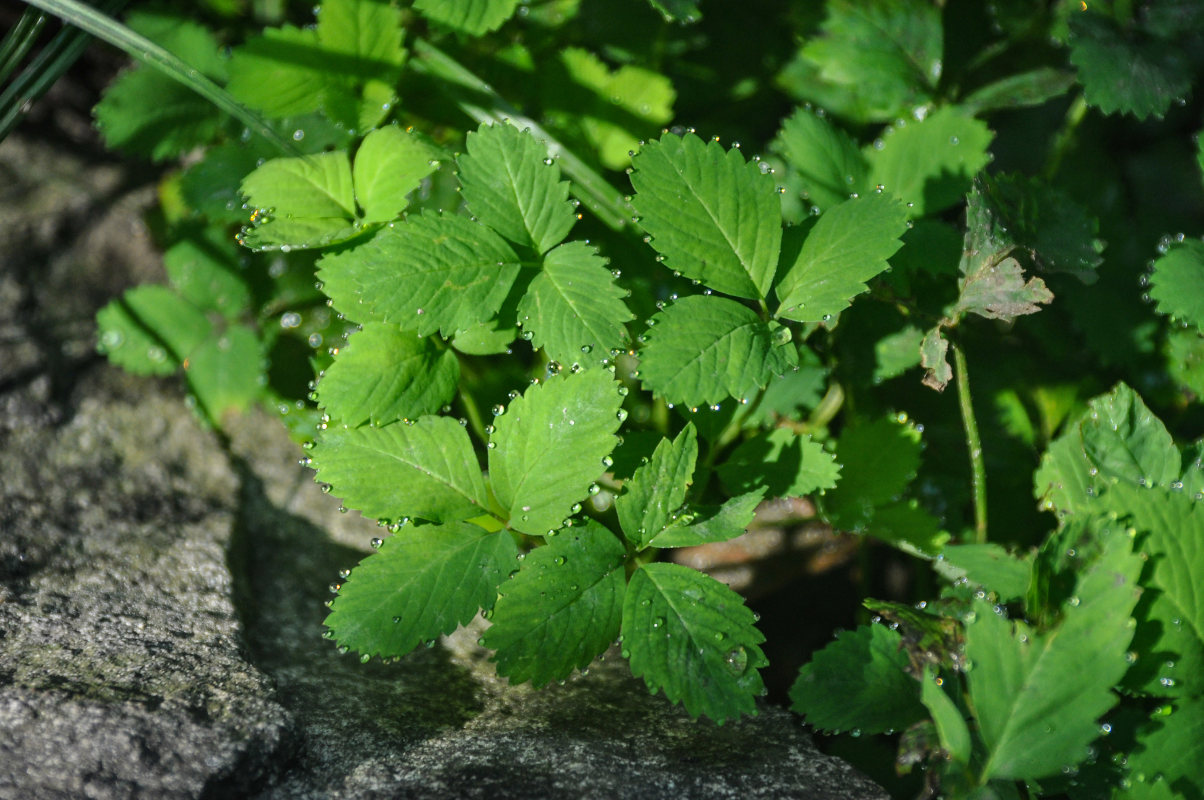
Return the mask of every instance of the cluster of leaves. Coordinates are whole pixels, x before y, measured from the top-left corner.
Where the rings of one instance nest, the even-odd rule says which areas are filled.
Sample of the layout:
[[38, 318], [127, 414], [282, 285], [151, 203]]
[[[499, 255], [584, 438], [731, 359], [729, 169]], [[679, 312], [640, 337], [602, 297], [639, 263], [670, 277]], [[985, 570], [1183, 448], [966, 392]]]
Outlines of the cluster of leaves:
[[[223, 18], [214, 30], [173, 13], [141, 11], [128, 19], [264, 118], [296, 151], [284, 153], [145, 66], [123, 75], [96, 110], [109, 144], [164, 161], [195, 154], [163, 183], [160, 229], [171, 286], [138, 286], [99, 313], [100, 347], [116, 364], [147, 375], [182, 372], [207, 419], [261, 400], [280, 410], [327, 488], [389, 531], [336, 588], [326, 636], [363, 659], [399, 657], [482, 614], [491, 622], [481, 640], [505, 677], [542, 686], [585, 668], [614, 642], [650, 689], [718, 722], [755, 710], [771, 648], [742, 597], [710, 576], [673, 561], [674, 550], [740, 537], [765, 499], [811, 496], [820, 518], [876, 558], [907, 563], [914, 593], [862, 584], [866, 622], [817, 652], [789, 692], [794, 709], [872, 772], [894, 750], [900, 790], [958, 797], [1171, 797], [1201, 784], [1204, 528], [1195, 507], [1204, 496], [1204, 244], [1167, 229], [1201, 227], [1204, 158], [1187, 98], [1204, 58], [1201, 14], [1192, 3], [936, 3], [925, 0], [829, 0], [802, 10], [713, 8], [691, 2], [541, 2], [324, 0], [314, 26], [302, 15], [261, 30]], [[724, 139], [664, 125], [684, 117]]]

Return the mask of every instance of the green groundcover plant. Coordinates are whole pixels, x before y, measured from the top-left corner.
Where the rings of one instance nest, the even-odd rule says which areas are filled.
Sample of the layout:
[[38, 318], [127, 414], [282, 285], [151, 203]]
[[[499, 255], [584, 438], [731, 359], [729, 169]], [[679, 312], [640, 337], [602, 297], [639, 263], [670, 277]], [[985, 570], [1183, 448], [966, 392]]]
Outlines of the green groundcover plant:
[[[1204, 61], [1204, 6], [1184, 0], [1094, 2], [835, 0], [819, 3], [557, 0], [325, 0], [319, 5], [208, 0], [192, 8], [137, 6], [110, 37], [148, 61], [120, 75], [95, 110], [108, 145], [167, 165], [154, 220], [170, 284], [134, 287], [98, 314], [99, 346], [112, 362], [140, 375], [182, 374], [200, 415], [219, 428], [225, 415], [261, 402], [281, 415], [325, 489], [384, 528], [373, 552], [334, 584], [326, 636], [364, 660], [397, 658], [482, 614], [491, 622], [482, 638], [502, 676], [543, 686], [585, 669], [613, 643], [651, 690], [716, 723], [755, 712], [767, 661], [757, 617], [736, 592], [704, 573], [669, 560], [665, 551], [738, 538], [767, 499], [810, 496], [821, 520], [861, 545], [865, 621], [812, 654], [789, 692], [792, 709], [901, 797], [1204, 797], [1204, 242], [1201, 110], [1192, 93]], [[905, 564], [908, 586], [889, 594], [868, 577], [885, 562]], [[84, 22], [93, 15], [42, 0], [30, 3]]]

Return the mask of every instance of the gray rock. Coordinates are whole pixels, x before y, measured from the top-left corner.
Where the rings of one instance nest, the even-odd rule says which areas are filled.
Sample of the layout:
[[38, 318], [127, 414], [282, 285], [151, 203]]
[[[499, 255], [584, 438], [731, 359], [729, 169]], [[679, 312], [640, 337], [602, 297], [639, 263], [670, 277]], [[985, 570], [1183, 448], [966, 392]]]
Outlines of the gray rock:
[[[91, 329], [77, 322], [44, 336], [28, 321], [52, 315], [51, 302], [73, 318], [85, 318], [136, 276], [155, 271], [131, 253], [124, 267], [73, 283], [67, 258], [46, 248], [41, 262], [20, 260], [54, 223], [18, 221], [25, 239], [6, 239], [0, 252], [0, 323], [10, 335], [0, 340], [0, 793], [0, 798], [421, 798], [512, 797], [883, 798], [884, 792], [839, 760], [818, 754], [797, 719], [777, 707], [721, 727], [697, 720], [648, 692], [613, 651], [585, 674], [540, 691], [499, 680], [477, 642], [483, 620], [389, 666], [342, 656], [320, 636], [328, 583], [365, 555], [376, 528], [319, 492], [280, 425], [262, 415], [248, 415], [231, 426], [229, 451], [194, 419], [172, 382], [131, 379], [91, 357]], [[14, 160], [20, 165], [38, 163], [36, 148]], [[101, 225], [97, 241], [122, 240]], [[0, 212], [6, 221], [21, 213], [8, 203]], [[40, 275], [58, 289], [51, 293], [33, 277]]]

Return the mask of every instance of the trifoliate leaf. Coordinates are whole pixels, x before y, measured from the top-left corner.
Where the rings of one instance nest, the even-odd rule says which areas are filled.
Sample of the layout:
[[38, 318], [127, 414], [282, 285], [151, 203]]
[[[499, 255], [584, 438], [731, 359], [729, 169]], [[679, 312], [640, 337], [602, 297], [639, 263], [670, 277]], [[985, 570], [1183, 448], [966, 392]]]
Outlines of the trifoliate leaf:
[[210, 226], [204, 228], [190, 229], [166, 250], [163, 257], [165, 268], [171, 281], [185, 298], [200, 309], [216, 311], [229, 320], [243, 313], [251, 301], [250, 289], [240, 273], [239, 253], [237, 247], [226, 231]]
[[371, 132], [365, 137], [356, 153], [353, 169], [354, 196], [363, 212], [363, 221], [368, 223], [389, 221], [399, 216], [408, 203], [408, 197], [435, 168], [434, 161], [440, 154], [439, 148], [412, 131], [404, 131], [396, 126], [388, 126]]
[[1149, 556], [1150, 572], [1144, 581], [1147, 589], [1137, 608], [1138, 626], [1133, 646], [1140, 656], [1125, 679], [1126, 686], [1160, 696], [1181, 697], [1204, 694], [1204, 513], [1199, 504], [1179, 490], [1149, 489], [1122, 483], [1110, 487], [1102, 500], [1109, 509], [1123, 517], [1144, 537], [1138, 539], [1140, 549]]
[[756, 510], [767, 490], [763, 487], [751, 492], [734, 497], [717, 508], [691, 507], [688, 512], [671, 521], [667, 527], [651, 539], [649, 546], [660, 548], [689, 547], [707, 543], [727, 541], [743, 534], [754, 519]]
[[1044, 633], [1007, 620], [983, 602], [976, 603], [973, 621], [966, 625], [967, 674], [971, 701], [987, 751], [982, 778], [1035, 779], [1054, 774], [1087, 758], [1087, 745], [1099, 735], [1099, 718], [1118, 701], [1111, 690], [1129, 667], [1125, 655], [1134, 631], [1129, 617], [1141, 591], [1136, 583], [1143, 562], [1131, 552], [1131, 540], [1120, 526], [1100, 532], [1105, 551], [1080, 576], [1075, 597], [1068, 602], [1057, 627]]
[[1170, 245], [1169, 249], [1156, 261], [1151, 275], [1149, 297], [1155, 301], [1158, 311], [1176, 320], [1183, 320], [1204, 331], [1204, 255], [1204, 241], [1192, 239]]
[[737, 149], [726, 150], [717, 142], [705, 143], [692, 133], [685, 136], [665, 135], [644, 145], [633, 159], [632, 184], [636, 191], [633, 203], [640, 217], [640, 225], [652, 236], [652, 246], [663, 256], [665, 266], [721, 292], [747, 298], [766, 298], [777, 266], [781, 239], [780, 201], [771, 175], [762, 172], [756, 163], [746, 163]]
[[148, 157], [155, 162], [176, 157], [212, 141], [221, 130], [225, 117], [214, 105], [188, 87], [150, 67], [143, 66], [126, 71], [106, 91], [102, 100], [95, 109], [97, 127], [108, 147]]
[[316, 110], [321, 106], [326, 85], [329, 66], [319, 45], [317, 31], [311, 28], [301, 29], [291, 26], [267, 28], [262, 35], [249, 38], [243, 45], [233, 50], [229, 67], [231, 78], [226, 90], [241, 102], [271, 118], [292, 116]]
[[575, 669], [585, 668], [619, 636], [626, 583], [624, 545], [611, 531], [591, 519], [582, 526], [574, 526], [527, 554], [519, 571], [499, 587], [499, 597], [492, 616], [493, 623], [483, 638], [483, 645], [496, 650], [497, 672], [515, 683], [529, 680], [537, 686], [566, 678]]
[[1122, 30], [1117, 22], [1100, 13], [1088, 12], [1073, 15], [1070, 21], [1070, 60], [1077, 68], [1086, 101], [1107, 114], [1122, 112], [1143, 120], [1151, 115], [1161, 117], [1176, 99], [1184, 98], [1191, 88], [1192, 68], [1181, 43], [1145, 29], [1139, 23]]
[[542, 254], [562, 241], [576, 221], [575, 210], [568, 198], [569, 182], [560, 180], [560, 168], [548, 158], [548, 145], [538, 140], [528, 131], [521, 131], [508, 123], [484, 124], [476, 131], [469, 132], [466, 139], [467, 154], [457, 158], [462, 194], [470, 212], [479, 220], [518, 245], [531, 247]]
[[210, 335], [211, 325], [203, 312], [167, 287], [147, 284], [126, 291], [120, 298], [112, 301], [97, 313], [98, 350], [113, 363], [134, 374], [143, 375], [166, 375], [174, 373], [190, 353]]
[[789, 169], [797, 174], [806, 200], [810, 204], [824, 210], [844, 202], [851, 194], [865, 192], [868, 165], [853, 139], [822, 115], [806, 107], [800, 107], [784, 122], [773, 147], [783, 156]]
[[1194, 697], [1175, 704], [1170, 714], [1158, 713], [1138, 734], [1137, 747], [1126, 756], [1127, 779], [1113, 796], [1117, 800], [1175, 800], [1192, 797], [1204, 783], [1204, 698]]
[[252, 218], [254, 226], [246, 231], [244, 245], [258, 250], [318, 247], [350, 238], [359, 232], [355, 224], [356, 208], [350, 161], [344, 151], [336, 151], [303, 157], [274, 159], [264, 163], [242, 180], [241, 191], [258, 211]]
[[821, 730], [831, 732], [859, 731], [868, 735], [904, 729], [924, 716], [924, 708], [919, 699], [920, 689], [918, 681], [908, 673], [908, 658], [899, 633], [882, 625], [863, 625], [852, 631], [845, 632], [813, 656], [811, 661], [802, 667], [790, 693], [792, 711], [805, 715], [807, 723]]
[[490, 533], [470, 523], [458, 522], [437, 526], [403, 527], [401, 532], [384, 540], [378, 551], [361, 561], [341, 587], [325, 622], [338, 644], [369, 656], [396, 657], [468, 623], [482, 607], [491, 608], [497, 596], [497, 587], [516, 566], [517, 547], [511, 533], [505, 530]]
[[960, 101], [959, 106], [968, 113], [977, 114], [987, 111], [1035, 106], [1062, 95], [1075, 84], [1075, 76], [1071, 73], [1050, 67], [1041, 67], [1028, 71], [1009, 75], [977, 89]]
[[705, 715], [719, 723], [737, 716], [756, 712], [754, 699], [764, 690], [758, 670], [769, 663], [758, 645], [765, 639], [754, 626], [755, 618], [738, 594], [709, 576], [692, 569], [672, 563], [651, 563], [640, 568], [631, 576], [623, 608], [622, 637], [623, 655], [629, 659], [632, 673], [643, 678], [651, 691], [663, 690], [670, 701], [683, 704], [692, 716]]
[[559, 245], [545, 256], [541, 272], [535, 277], [518, 306], [517, 317], [525, 332], [530, 332], [532, 346], [544, 349], [550, 359], [565, 364], [593, 365], [609, 359], [611, 350], [623, 346], [627, 340], [626, 323], [634, 318], [624, 302], [625, 291], [616, 285], [614, 278], [595, 248], [584, 242], [576, 241]]
[[836, 446], [836, 456], [843, 465], [841, 483], [823, 497], [824, 510], [834, 524], [849, 530], [856, 530], [866, 525], [873, 516], [875, 507], [888, 505], [899, 497], [914, 477], [919, 466], [921, 445], [920, 434], [914, 425], [894, 418], [880, 418], [872, 422], [848, 427], [841, 433]]
[[759, 434], [742, 443], [716, 471], [727, 491], [733, 494], [765, 488], [768, 497], [804, 496], [820, 490], [831, 490], [841, 475], [841, 465], [835, 462], [835, 457], [807, 435], [799, 435], [787, 428], [778, 428], [766, 433]]
[[460, 373], [458, 360], [450, 350], [438, 348], [429, 338], [421, 338], [387, 323], [369, 322], [350, 336], [331, 366], [327, 368], [317, 387], [318, 403], [337, 424], [355, 428], [366, 422], [379, 425], [435, 413], [454, 397]]
[[692, 406], [717, 404], [729, 397], [748, 398], [774, 376], [782, 374], [797, 364], [797, 349], [789, 340], [789, 330], [776, 323], [766, 323], [754, 312], [734, 300], [713, 296], [695, 295], [678, 300], [654, 316], [654, 326], [645, 335], [646, 345], [642, 351], [639, 375], [646, 387], [669, 402]]
[[662, 439], [647, 463], [637, 468], [633, 476], [625, 483], [624, 493], [615, 500], [615, 509], [624, 534], [637, 549], [644, 549], [657, 534], [669, 523], [671, 513], [682, 505], [688, 488], [692, 483], [698, 452], [696, 428], [688, 423], [674, 440]]
[[219, 335], [209, 337], [191, 351], [183, 364], [185, 375], [201, 409], [213, 424], [220, 424], [223, 413], [229, 410], [243, 411], [263, 393], [264, 365], [263, 345], [254, 331], [243, 325], [234, 325]]
[[325, 52], [323, 64], [333, 66], [324, 73], [328, 82], [323, 101], [324, 110], [331, 119], [352, 130], [365, 130], [375, 127], [387, 114], [396, 97], [394, 89], [399, 80], [406, 52], [402, 44], [401, 16], [396, 6], [387, 0], [323, 0], [318, 16], [317, 35]]
[[908, 204], [908, 215], [915, 217], [936, 213], [960, 201], [970, 187], [971, 181], [990, 161], [988, 149], [994, 135], [986, 125], [956, 107], [943, 107], [920, 121], [910, 121], [899, 127], [889, 127], [879, 142], [865, 151], [870, 164], [870, 183], [883, 186], [887, 193]]
[[593, 145], [602, 164], [611, 169], [622, 169], [631, 163], [631, 152], [638, 149], [640, 139], [651, 134], [673, 118], [674, 88], [667, 77], [630, 63], [623, 65], [613, 72], [594, 53], [571, 46], [561, 51], [560, 59], [572, 83], [565, 88], [566, 98], [556, 98], [572, 110], [551, 112], [553, 117], [564, 116], [563, 126], [580, 125], [585, 138]]
[[463, 217], [424, 212], [379, 231], [372, 239], [352, 249], [322, 257], [318, 275], [335, 307], [358, 322], [374, 320], [395, 323], [424, 337], [437, 331], [446, 337], [494, 317], [519, 272], [518, 258], [503, 239], [486, 227]]
[[827, 15], [818, 37], [809, 40], [801, 52], [805, 59], [818, 66], [822, 80], [841, 89], [848, 107], [841, 110], [861, 121], [893, 119], [907, 114], [930, 97], [940, 77], [944, 47], [940, 9], [922, 0], [870, 0], [836, 0], [826, 5]]
[[432, 22], [470, 36], [475, 37], [497, 29], [514, 15], [520, 0], [415, 0], [414, 8], [426, 18]]
[[605, 460], [616, 445], [622, 399], [613, 376], [607, 370], [587, 370], [575, 374], [564, 373], [532, 387], [514, 401], [496, 419], [489, 452], [490, 484], [498, 501], [508, 514], [510, 528], [534, 535], [544, 535], [562, 527], [565, 519], [576, 511], [571, 507], [587, 498], [590, 484], [606, 470]]
[[967, 248], [984, 253], [1002, 253], [1016, 248], [1025, 251], [1040, 271], [1070, 273], [1085, 283], [1093, 283], [1096, 279], [1095, 269], [1101, 262], [1102, 242], [1096, 238], [1097, 223], [1082, 206], [1063, 193], [1041, 181], [1016, 175], [991, 176], [983, 173], [976, 178], [968, 200], [967, 217]]
[[343, 498], [348, 507], [357, 509], [370, 518], [393, 520], [410, 517], [437, 522], [452, 522], [476, 517], [488, 510], [487, 490], [466, 430], [450, 417], [425, 416], [413, 424], [395, 423], [381, 428], [365, 427], [356, 429], [332, 428], [323, 434], [312, 451], [312, 463], [318, 474], [318, 479], [331, 485], [336, 495]]
[[847, 200], [822, 213], [797, 250], [792, 245], [783, 249], [783, 267], [785, 272], [774, 290], [781, 303], [777, 316], [804, 322], [827, 322], [849, 305], [852, 298], [866, 290], [866, 281], [887, 269], [887, 261], [901, 246], [900, 238], [906, 230], [906, 213], [902, 205], [885, 195], [873, 193], [860, 198]]
[[970, 583], [995, 593], [1001, 602], [1010, 602], [1024, 597], [1027, 593], [1032, 573], [1032, 560], [1017, 557], [1007, 552], [1002, 546], [995, 544], [962, 544], [945, 547], [935, 563], [936, 571], [951, 582], [964, 578]]

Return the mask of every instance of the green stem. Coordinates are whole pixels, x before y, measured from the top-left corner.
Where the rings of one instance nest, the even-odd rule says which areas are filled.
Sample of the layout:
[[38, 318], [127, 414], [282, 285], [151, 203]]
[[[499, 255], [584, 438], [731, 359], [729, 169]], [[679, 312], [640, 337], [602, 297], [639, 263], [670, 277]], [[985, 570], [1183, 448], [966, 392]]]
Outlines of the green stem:
[[549, 156], [557, 159], [564, 171], [573, 181], [573, 194], [609, 228], [618, 231], [628, 226], [635, 211], [609, 182], [553, 137], [535, 121], [521, 113], [487, 83], [429, 42], [418, 38], [411, 44], [415, 57], [410, 63], [415, 70], [445, 82], [449, 88], [458, 87], [462, 91], [456, 102], [466, 114], [479, 123], [495, 123], [508, 120], [520, 129], [525, 128], [547, 145]]
[[982, 544], [987, 542], [987, 507], [985, 466], [981, 441], [973, 409], [965, 356], [961, 346], [952, 343], [959, 404], [963, 422], [970, 459], [975, 522], [975, 543]]
[[809, 416], [807, 426], [810, 431], [816, 431], [827, 426], [830, 421], [834, 418], [844, 404], [845, 396], [842, 386], [838, 382], [833, 382], [829, 386], [824, 396]]
[[261, 118], [242, 105], [223, 89], [182, 60], [158, 45], [133, 31], [112, 18], [76, 0], [24, 0], [28, 4], [49, 13], [122, 50], [134, 58], [156, 69], [193, 90], [218, 108], [241, 122], [289, 155], [302, 155], [292, 143], [274, 130]]
[[462, 379], [459, 386], [459, 395], [469, 427], [482, 443], [487, 445], [489, 437], [485, 430], [485, 426], [474, 398]]
[[1064, 158], [1074, 141], [1077, 130], [1088, 110], [1088, 105], [1083, 95], [1079, 94], [1071, 104], [1066, 113], [1066, 119], [1062, 127], [1058, 132], [1052, 145], [1042, 176], [1047, 180], [1052, 180], [1057, 173]]

